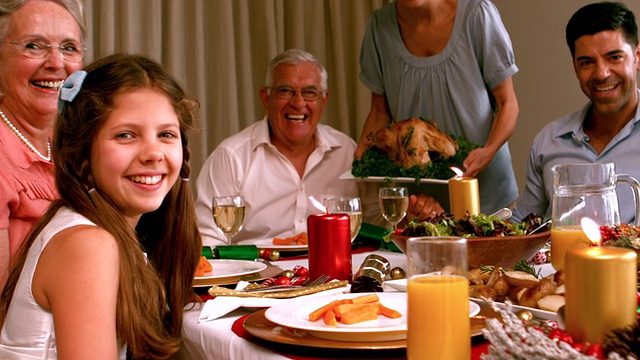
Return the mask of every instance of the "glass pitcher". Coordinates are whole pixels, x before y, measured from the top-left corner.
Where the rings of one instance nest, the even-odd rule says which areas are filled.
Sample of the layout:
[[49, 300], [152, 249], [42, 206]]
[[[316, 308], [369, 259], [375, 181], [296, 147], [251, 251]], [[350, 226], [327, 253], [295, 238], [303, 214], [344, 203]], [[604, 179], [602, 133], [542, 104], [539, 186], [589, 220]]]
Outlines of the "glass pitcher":
[[605, 225], [609, 226], [620, 224], [620, 218], [617, 194], [615, 188], [618, 182], [628, 183], [632, 187], [636, 205], [636, 214], [635, 219], [636, 225], [640, 219], [640, 208], [638, 204], [640, 193], [640, 183], [634, 178], [625, 174], [615, 174], [615, 163], [590, 163], [588, 164], [561, 164], [553, 166], [554, 192], [552, 206], [551, 254], [552, 266], [557, 270], [564, 269], [564, 258], [567, 251], [577, 248], [590, 246], [591, 242], [581, 229], [580, 222], [583, 217], [588, 217], [601, 226]]

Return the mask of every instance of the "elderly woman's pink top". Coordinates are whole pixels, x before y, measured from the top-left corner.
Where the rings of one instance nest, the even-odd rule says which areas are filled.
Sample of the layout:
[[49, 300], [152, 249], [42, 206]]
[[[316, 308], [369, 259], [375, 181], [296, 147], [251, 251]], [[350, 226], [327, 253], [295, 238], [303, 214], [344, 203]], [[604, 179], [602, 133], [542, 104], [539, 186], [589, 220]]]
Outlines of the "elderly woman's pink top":
[[32, 225], [40, 219], [50, 204], [58, 195], [55, 185], [53, 164], [42, 159], [30, 150], [4, 123], [0, 123], [0, 229], [8, 229], [11, 256], [15, 253], [21, 242], [31, 229]]

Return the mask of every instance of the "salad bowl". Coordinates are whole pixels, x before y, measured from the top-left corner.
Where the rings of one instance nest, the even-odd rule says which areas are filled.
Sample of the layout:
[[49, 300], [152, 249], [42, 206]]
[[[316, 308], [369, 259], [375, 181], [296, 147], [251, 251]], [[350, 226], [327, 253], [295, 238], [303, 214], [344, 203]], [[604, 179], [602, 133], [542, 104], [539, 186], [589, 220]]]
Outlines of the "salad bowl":
[[[504, 235], [508, 233], [506, 232], [492, 236], [485, 236], [479, 237], [471, 235], [448, 234], [448, 236], [459, 236], [467, 238], [468, 266], [469, 269], [477, 268], [483, 265], [507, 268], [511, 267], [522, 259], [529, 260], [545, 245], [550, 238], [551, 232], [548, 226], [534, 233], [523, 235]], [[407, 244], [407, 240], [413, 237], [428, 236], [432, 236], [430, 234], [418, 235], [414, 232], [409, 235], [401, 235], [407, 231], [402, 231], [390, 235], [391, 241], [404, 253], [406, 253]], [[536, 224], [532, 222], [528, 228], [534, 228]], [[497, 225], [504, 224], [509, 224], [505, 222], [501, 222]], [[482, 215], [483, 219], [487, 219], [486, 215]], [[497, 223], [500, 220], [494, 219]]]
[[[521, 259], [529, 260], [543, 247], [550, 237], [550, 230], [529, 235], [515, 236], [487, 237], [483, 237], [467, 238], [468, 264], [468, 269], [478, 268], [483, 265], [491, 265], [506, 268], [512, 267]], [[393, 242], [402, 252], [406, 253], [406, 248], [407, 240], [411, 237], [392, 234], [391, 238]]]

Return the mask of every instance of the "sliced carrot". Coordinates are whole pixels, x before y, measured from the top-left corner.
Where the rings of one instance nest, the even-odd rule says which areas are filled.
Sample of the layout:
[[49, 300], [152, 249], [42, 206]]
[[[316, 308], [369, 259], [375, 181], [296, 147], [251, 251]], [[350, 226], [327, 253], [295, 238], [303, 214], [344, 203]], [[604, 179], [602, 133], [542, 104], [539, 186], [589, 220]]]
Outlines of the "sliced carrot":
[[195, 277], [203, 276], [207, 273], [213, 272], [212, 271], [212, 267], [206, 257], [202, 256], [199, 260], [196, 270], [194, 274]]
[[336, 306], [341, 304], [349, 300], [334, 300], [328, 304], [321, 307], [315, 310], [309, 314], [309, 321], [315, 321], [323, 317], [324, 313]]
[[299, 234], [299, 236], [296, 241], [298, 245], [307, 245], [308, 243], [308, 236], [306, 232], [303, 232]]
[[306, 232], [302, 232], [300, 233], [295, 235], [291, 237], [281, 238], [274, 237], [272, 241], [274, 245], [307, 245], [308, 241], [308, 237]]
[[329, 310], [325, 312], [323, 318], [324, 323], [329, 326], [337, 326], [337, 320], [335, 315], [333, 311]]
[[368, 295], [364, 295], [353, 298], [352, 300], [354, 304], [375, 302], [379, 301], [379, 297], [375, 294], [366, 294]]
[[345, 324], [353, 324], [365, 321], [378, 319], [379, 314], [391, 318], [399, 318], [403, 315], [397, 311], [387, 307], [381, 304], [376, 294], [368, 294], [349, 299], [335, 300], [315, 310], [309, 314], [309, 321], [315, 321], [322, 318], [327, 325], [339, 322]]
[[345, 324], [353, 324], [371, 320], [375, 320], [378, 318], [379, 310], [377, 304], [361, 304], [346, 312], [340, 317], [340, 321]]
[[292, 241], [291, 242], [291, 238], [273, 238], [273, 244], [276, 245], [290, 245]]
[[399, 312], [390, 308], [383, 306], [385, 305], [379, 304], [380, 314], [390, 318], [398, 318], [402, 317], [402, 314]]
[[333, 312], [337, 317], [341, 317], [344, 313], [349, 311], [358, 306], [355, 304], [345, 303], [347, 304], [341, 304], [336, 306], [332, 308]]

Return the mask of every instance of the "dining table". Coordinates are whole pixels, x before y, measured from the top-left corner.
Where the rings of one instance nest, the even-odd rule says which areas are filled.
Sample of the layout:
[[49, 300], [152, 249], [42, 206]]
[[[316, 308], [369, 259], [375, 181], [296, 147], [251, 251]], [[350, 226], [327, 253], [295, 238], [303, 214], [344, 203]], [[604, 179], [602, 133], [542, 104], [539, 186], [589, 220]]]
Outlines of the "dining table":
[[[308, 346], [265, 340], [249, 334], [244, 327], [245, 320], [263, 309], [257, 308], [239, 308], [213, 320], [201, 322], [198, 321], [203, 304], [194, 303], [187, 307], [184, 313], [182, 334], [184, 346], [181, 352], [182, 358], [196, 360], [203, 359], [230, 360], [245, 359], [260, 360], [295, 359], [406, 359], [406, 348], [386, 348], [360, 346], [356, 349], [342, 348], [324, 348], [320, 346]], [[381, 249], [375, 246], [366, 245], [354, 247], [352, 254], [352, 263], [355, 271], [368, 255], [375, 254], [383, 257], [388, 260], [392, 268], [398, 267], [406, 270], [407, 261], [406, 256], [402, 253]], [[308, 267], [308, 257], [304, 255], [284, 257], [276, 261], [271, 261], [271, 265], [284, 269], [293, 269], [296, 265]], [[471, 337], [472, 354], [471, 359], [480, 359], [481, 354], [487, 353], [488, 343], [482, 335]], [[552, 273], [554, 269], [548, 264], [536, 265], [542, 277]], [[205, 302], [213, 299], [208, 295], [206, 286], [195, 288]], [[383, 288], [384, 292], [392, 292], [397, 290], [385, 284]]]

